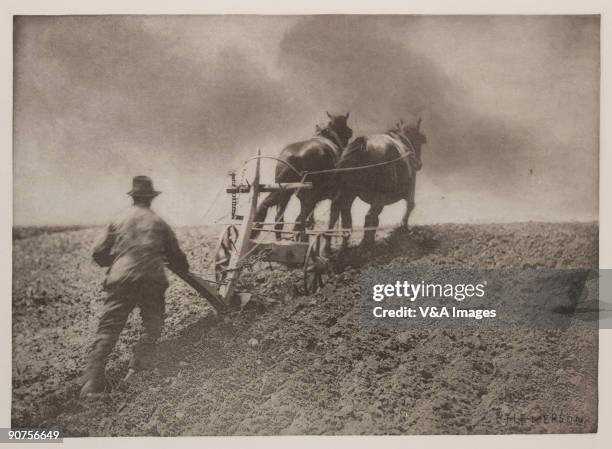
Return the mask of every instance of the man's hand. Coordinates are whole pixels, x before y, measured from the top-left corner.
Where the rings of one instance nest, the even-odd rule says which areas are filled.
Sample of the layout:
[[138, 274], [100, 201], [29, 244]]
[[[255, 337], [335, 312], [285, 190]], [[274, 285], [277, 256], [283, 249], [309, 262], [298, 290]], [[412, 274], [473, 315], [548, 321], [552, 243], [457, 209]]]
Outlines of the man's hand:
[[114, 261], [114, 257], [110, 253], [115, 242], [116, 234], [113, 225], [109, 223], [105, 228], [104, 232], [95, 246], [93, 252], [93, 259], [100, 267], [110, 267]]

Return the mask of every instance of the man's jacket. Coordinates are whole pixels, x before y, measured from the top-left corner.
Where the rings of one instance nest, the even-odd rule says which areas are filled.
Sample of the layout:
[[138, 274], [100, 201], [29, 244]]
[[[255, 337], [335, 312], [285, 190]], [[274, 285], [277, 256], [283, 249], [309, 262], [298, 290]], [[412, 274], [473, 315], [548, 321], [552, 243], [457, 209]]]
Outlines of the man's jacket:
[[98, 265], [109, 268], [104, 284], [105, 289], [114, 290], [138, 282], [157, 283], [163, 288], [168, 288], [168, 283], [164, 271], [164, 265], [166, 261], [174, 271], [188, 271], [189, 267], [185, 254], [181, 250], [173, 230], [158, 216], [149, 208], [135, 205], [109, 224], [94, 249], [93, 258]]

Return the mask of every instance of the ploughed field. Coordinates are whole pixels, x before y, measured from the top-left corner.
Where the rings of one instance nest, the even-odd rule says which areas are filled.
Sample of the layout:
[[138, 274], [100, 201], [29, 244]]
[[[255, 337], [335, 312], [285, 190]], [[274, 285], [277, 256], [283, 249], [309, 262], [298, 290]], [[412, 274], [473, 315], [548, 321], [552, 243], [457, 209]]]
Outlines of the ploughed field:
[[[61, 427], [66, 436], [324, 434], [373, 434], [595, 432], [597, 419], [597, 331], [582, 328], [522, 330], [412, 329], [387, 330], [364, 326], [360, 315], [361, 273], [372, 266], [420, 266], [431, 270], [453, 268], [598, 268], [598, 229], [596, 224], [519, 223], [515, 224], [414, 226], [408, 231], [380, 232], [375, 247], [365, 250], [350, 248], [323, 290], [311, 296], [297, 296], [293, 285], [301, 279], [301, 271], [267, 263], [243, 275], [240, 288], [265, 298], [266, 311], [247, 309], [218, 324], [209, 306], [173, 274], [167, 295], [166, 318], [157, 369], [135, 374], [128, 386], [117, 385], [127, 368], [130, 347], [138, 338], [139, 320], [137, 313], [132, 316], [107, 366], [107, 376], [116, 389], [94, 400], [78, 401], [78, 382], [95, 330], [103, 296], [101, 289], [104, 271], [92, 263], [89, 252], [100, 229], [54, 230], [50, 232], [18, 232], [13, 243], [13, 374], [12, 427]], [[194, 271], [210, 275], [209, 267], [219, 227], [178, 228], [177, 233]], [[551, 420], [553, 414], [567, 418]]]

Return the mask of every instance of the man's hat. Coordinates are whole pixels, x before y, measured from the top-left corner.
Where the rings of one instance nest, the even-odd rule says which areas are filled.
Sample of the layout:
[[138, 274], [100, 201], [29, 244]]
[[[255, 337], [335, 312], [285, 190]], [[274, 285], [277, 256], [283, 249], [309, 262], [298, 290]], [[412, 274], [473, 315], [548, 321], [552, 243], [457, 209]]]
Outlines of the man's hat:
[[147, 176], [134, 176], [132, 183], [132, 190], [126, 193], [134, 197], [154, 197], [160, 194], [161, 192], [154, 190], [152, 180]]

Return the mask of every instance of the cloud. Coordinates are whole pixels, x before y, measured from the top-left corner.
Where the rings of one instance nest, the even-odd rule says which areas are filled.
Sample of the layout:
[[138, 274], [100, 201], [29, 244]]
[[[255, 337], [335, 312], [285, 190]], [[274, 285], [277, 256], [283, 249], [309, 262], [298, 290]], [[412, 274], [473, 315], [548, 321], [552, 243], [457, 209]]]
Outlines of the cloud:
[[[285, 144], [308, 137], [326, 112], [350, 112], [355, 136], [383, 131], [402, 117], [420, 114], [428, 138], [417, 196], [417, 221], [505, 220], [539, 218], [553, 220], [594, 218], [597, 212], [598, 18], [319, 16], [315, 17], [215, 16], [70, 16], [64, 17], [17, 17], [15, 24], [15, 219], [17, 223], [103, 222], [127, 201], [124, 195], [133, 174], [150, 173], [164, 194], [158, 200], [159, 211], [176, 223], [196, 224], [204, 221], [203, 211], [225, 181], [225, 172], [262, 148], [265, 154], [277, 154]], [[463, 208], [441, 207], [441, 195]]]
[[[280, 64], [306, 88], [305, 95], [318, 104], [334, 104], [351, 111], [361, 134], [383, 131], [400, 118], [409, 115], [424, 116], [423, 126], [429, 142], [424, 151], [423, 178], [443, 191], [480, 199], [483, 192], [494, 193], [489, 200], [498, 201], [500, 208], [492, 213], [502, 219], [534, 217], [556, 219], [596, 216], [597, 200], [598, 20], [594, 18], [542, 18], [525, 21], [520, 18], [399, 18], [395, 17], [379, 18], [353, 16], [306, 19], [296, 25], [281, 43]], [[463, 76], [451, 76], [443, 63], [458, 41], [464, 48]], [[447, 33], [433, 38], [437, 52], [430, 52], [422, 36], [423, 30]], [[502, 102], [495, 103], [496, 92], [510, 86], [515, 89]], [[493, 107], [480, 103], [479, 90], [485, 90], [493, 102]], [[525, 120], [533, 117], [533, 109], [541, 111], [540, 120]], [[542, 96], [537, 89], [548, 88], [548, 96]], [[478, 216], [477, 204], [472, 204], [472, 213]], [[542, 43], [547, 46], [545, 54], [539, 47]], [[529, 97], [541, 104], [528, 104]], [[584, 107], [576, 112], [576, 104]], [[530, 66], [520, 65], [528, 60]], [[487, 61], [493, 55], [497, 60]]]

